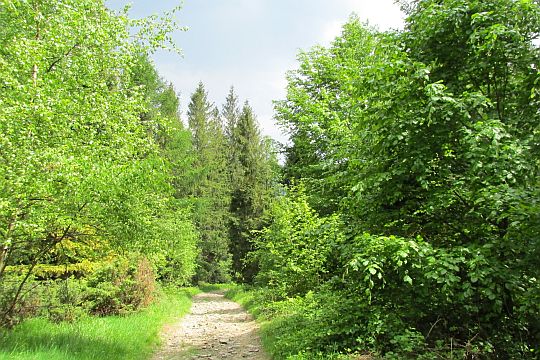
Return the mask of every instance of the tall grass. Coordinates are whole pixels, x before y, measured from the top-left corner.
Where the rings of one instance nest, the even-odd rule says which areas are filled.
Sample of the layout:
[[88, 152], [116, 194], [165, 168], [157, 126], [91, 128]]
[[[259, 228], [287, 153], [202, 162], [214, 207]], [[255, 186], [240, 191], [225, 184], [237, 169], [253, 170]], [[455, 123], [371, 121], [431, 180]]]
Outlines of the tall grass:
[[232, 285], [224, 296], [239, 303], [253, 315], [261, 325], [261, 339], [264, 347], [274, 360], [371, 360], [376, 358], [369, 355], [362, 355], [357, 353], [345, 354], [337, 353], [331, 350], [321, 351], [314, 350], [309, 347], [311, 341], [321, 332], [325, 331], [324, 324], [317, 324], [316, 320], [306, 318], [304, 313], [309, 313], [310, 302], [300, 297], [281, 300], [276, 300], [275, 296], [269, 289], [253, 288], [246, 286]]
[[187, 313], [191, 304], [190, 297], [199, 291], [190, 287], [189, 289], [163, 291], [160, 301], [137, 313], [127, 316], [115, 316], [99, 318], [95, 317], [87, 317], [73, 323], [52, 323], [45, 319], [31, 319], [26, 321], [9, 331], [0, 331], [0, 360], [6, 359], [43, 360], [87, 360], [94, 359], [127, 360], [148, 359], [159, 343], [159, 334], [163, 325], [168, 322], [172, 322]]

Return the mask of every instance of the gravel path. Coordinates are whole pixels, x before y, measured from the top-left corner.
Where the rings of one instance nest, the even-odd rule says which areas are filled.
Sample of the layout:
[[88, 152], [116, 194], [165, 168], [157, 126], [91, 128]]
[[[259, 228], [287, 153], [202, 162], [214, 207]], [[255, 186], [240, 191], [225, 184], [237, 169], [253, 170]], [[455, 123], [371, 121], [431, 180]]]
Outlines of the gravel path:
[[239, 359], [266, 360], [270, 359], [263, 351], [258, 333], [258, 326], [251, 316], [238, 304], [225, 298], [222, 292], [200, 293], [192, 298], [193, 302], [190, 314], [186, 315], [179, 323], [168, 326], [164, 329], [162, 336], [164, 344], [163, 348], [158, 351], [152, 359], [157, 360], [167, 360], [210, 359], [214, 360], [223, 359], [237, 360]]

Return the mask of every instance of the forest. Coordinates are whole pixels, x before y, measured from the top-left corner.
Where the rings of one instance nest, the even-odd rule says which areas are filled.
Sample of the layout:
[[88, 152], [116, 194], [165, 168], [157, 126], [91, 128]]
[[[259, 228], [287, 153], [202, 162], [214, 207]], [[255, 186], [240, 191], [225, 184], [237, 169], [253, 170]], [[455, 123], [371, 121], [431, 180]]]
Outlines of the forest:
[[[195, 84], [184, 115], [176, 88], [159, 74], [151, 57], [157, 50], [181, 51], [170, 34], [183, 28], [174, 19], [180, 9], [141, 19], [131, 19], [128, 10], [110, 11], [102, 0], [1, 0], [0, 5], [0, 358], [32, 359], [36, 338], [21, 346], [31, 329], [107, 319], [127, 321], [148, 315], [156, 335], [165, 318], [181, 307], [178, 293], [188, 298], [207, 284], [229, 284], [228, 296], [244, 305], [260, 322], [264, 346], [272, 359], [539, 359], [540, 347], [540, 5], [539, 0], [415, 0], [399, 2], [406, 15], [404, 30], [381, 31], [352, 16], [329, 46], [316, 46], [298, 53], [296, 68], [287, 72], [287, 95], [274, 101], [275, 119], [291, 140], [283, 145], [262, 134], [255, 111], [232, 87], [220, 105], [211, 102], [204, 83]], [[149, 339], [136, 358], [148, 359], [155, 344]], [[133, 355], [118, 353], [118, 358], [131, 359]]]

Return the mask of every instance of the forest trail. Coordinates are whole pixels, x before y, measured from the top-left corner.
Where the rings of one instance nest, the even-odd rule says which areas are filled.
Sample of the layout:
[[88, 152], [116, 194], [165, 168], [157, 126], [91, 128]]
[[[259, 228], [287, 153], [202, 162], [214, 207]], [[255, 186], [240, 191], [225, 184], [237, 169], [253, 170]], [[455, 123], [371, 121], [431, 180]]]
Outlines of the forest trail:
[[177, 323], [173, 325], [166, 326], [162, 334], [164, 346], [154, 355], [153, 360], [170, 360], [207, 359], [215, 360], [222, 359], [239, 359], [266, 360], [271, 359], [263, 351], [258, 333], [259, 329], [258, 325], [251, 316], [238, 304], [224, 297], [223, 291], [215, 291], [199, 294], [193, 297], [193, 301], [190, 313]]

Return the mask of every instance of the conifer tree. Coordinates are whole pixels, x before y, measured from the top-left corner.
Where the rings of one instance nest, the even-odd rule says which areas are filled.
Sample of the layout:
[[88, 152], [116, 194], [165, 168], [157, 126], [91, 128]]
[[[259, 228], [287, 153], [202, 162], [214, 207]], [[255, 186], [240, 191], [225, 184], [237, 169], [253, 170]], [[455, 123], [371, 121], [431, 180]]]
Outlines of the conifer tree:
[[[255, 268], [251, 265], [246, 265], [245, 260], [246, 255], [252, 250], [251, 231], [260, 228], [263, 211], [269, 200], [269, 179], [271, 175], [269, 171], [268, 161], [271, 157], [267, 156], [266, 152], [267, 148], [264, 143], [253, 111], [247, 101], [243, 107], [236, 124], [230, 131], [234, 136], [233, 149], [234, 156], [230, 167], [234, 171], [231, 176], [232, 180], [231, 211], [231, 220], [229, 230], [233, 260], [233, 269], [242, 281], [250, 281], [254, 274]], [[228, 98], [227, 104], [233, 104], [233, 94], [231, 91]]]
[[198, 234], [193, 224], [193, 215], [190, 209], [188, 189], [193, 182], [192, 163], [194, 158], [189, 130], [185, 129], [180, 119], [179, 100], [173, 85], [164, 81], [159, 75], [153, 63], [147, 55], [139, 53], [132, 71], [132, 78], [133, 86], [139, 89], [143, 94], [145, 105], [145, 112], [139, 114], [140, 121], [155, 141], [159, 148], [161, 158], [167, 165], [163, 170], [168, 176], [172, 196], [169, 200], [169, 214], [161, 216], [157, 223], [165, 229], [164, 242], [160, 256], [156, 257], [155, 263], [158, 268], [158, 276], [162, 281], [184, 285], [190, 281], [194, 273], [195, 261], [198, 253], [195, 247], [195, 240]]
[[238, 97], [234, 91], [234, 87], [231, 86], [224, 105], [223, 105], [221, 114], [224, 121], [225, 130], [225, 134], [230, 144], [234, 143], [236, 135], [235, 134], [236, 128], [240, 114], [239, 103]]
[[209, 102], [206, 90], [201, 82], [191, 97], [191, 101], [188, 107], [188, 124], [192, 134], [195, 159], [194, 164], [195, 176], [191, 194], [195, 199], [195, 220], [201, 236], [199, 245], [201, 253], [199, 257], [196, 281], [220, 282], [227, 281], [229, 276], [230, 262], [227, 233], [229, 194], [226, 171], [227, 164], [225, 152], [226, 142], [218, 112], [213, 105]]

